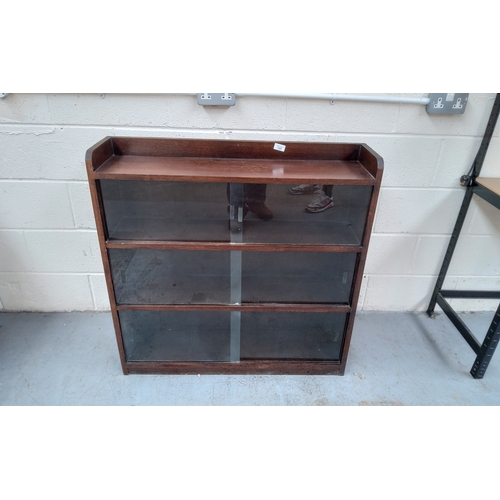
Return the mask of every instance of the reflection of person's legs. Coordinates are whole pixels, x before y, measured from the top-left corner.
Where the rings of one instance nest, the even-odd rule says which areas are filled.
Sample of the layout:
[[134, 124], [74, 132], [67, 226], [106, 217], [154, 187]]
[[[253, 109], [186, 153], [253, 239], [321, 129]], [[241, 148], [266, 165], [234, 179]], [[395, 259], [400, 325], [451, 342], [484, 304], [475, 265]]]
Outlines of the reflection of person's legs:
[[[228, 212], [231, 220], [241, 220], [248, 214], [248, 208], [244, 202], [244, 185], [236, 183], [227, 183], [227, 199], [229, 204], [228, 208]], [[238, 212], [241, 210], [240, 214]]]
[[227, 183], [227, 199], [230, 205], [237, 207], [244, 207], [244, 185], [235, 183]]
[[289, 188], [289, 193], [293, 195], [298, 195], [313, 194], [318, 192], [321, 190], [321, 186], [317, 184], [303, 184]]
[[249, 210], [257, 215], [261, 220], [269, 220], [273, 218], [273, 214], [269, 208], [265, 205], [267, 185], [265, 184], [244, 184], [244, 195], [245, 203]]
[[273, 215], [270, 209], [265, 205], [267, 185], [265, 184], [233, 184], [227, 183], [227, 196], [229, 204], [237, 209], [241, 207], [243, 208], [243, 218], [250, 211], [256, 214], [261, 220], [269, 220], [273, 218]]
[[244, 197], [246, 203], [255, 204], [260, 204], [265, 203], [266, 199], [266, 194], [267, 184], [244, 184]]

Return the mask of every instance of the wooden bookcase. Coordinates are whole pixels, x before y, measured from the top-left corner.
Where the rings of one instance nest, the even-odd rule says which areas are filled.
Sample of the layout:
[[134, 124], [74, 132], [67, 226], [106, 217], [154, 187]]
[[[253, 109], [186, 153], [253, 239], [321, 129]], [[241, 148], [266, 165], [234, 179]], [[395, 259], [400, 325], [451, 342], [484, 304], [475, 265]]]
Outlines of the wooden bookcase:
[[[369, 241], [382, 177], [383, 163], [381, 157], [364, 144], [301, 143], [179, 139], [107, 137], [87, 150], [86, 161], [94, 211], [119, 352], [124, 373], [344, 374]], [[304, 210], [315, 194], [291, 195], [290, 188], [303, 184], [317, 184], [332, 193], [334, 207], [317, 214]], [[255, 208], [264, 203], [269, 211], [264, 214]]]

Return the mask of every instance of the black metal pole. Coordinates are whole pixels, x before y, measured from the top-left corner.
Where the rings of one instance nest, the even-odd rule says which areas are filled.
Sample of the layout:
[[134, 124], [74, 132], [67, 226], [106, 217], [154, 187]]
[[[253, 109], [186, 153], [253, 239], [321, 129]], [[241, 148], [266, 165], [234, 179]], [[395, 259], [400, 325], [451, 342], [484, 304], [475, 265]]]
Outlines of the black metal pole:
[[493, 319], [487, 334], [478, 354], [470, 373], [476, 379], [482, 379], [494, 353], [500, 339], [500, 306], [499, 306]]
[[438, 295], [442, 289], [443, 284], [457, 244], [473, 195], [473, 187], [471, 185], [467, 187], [455, 226], [453, 230], [445, 256], [431, 298], [427, 311], [427, 313], [430, 317], [434, 312]]
[[484, 136], [480, 147], [477, 155], [473, 164], [473, 172], [472, 176], [474, 181], [480, 174], [489, 146], [491, 139], [495, 129], [496, 125], [500, 112], [500, 93], [497, 93], [490, 115]]

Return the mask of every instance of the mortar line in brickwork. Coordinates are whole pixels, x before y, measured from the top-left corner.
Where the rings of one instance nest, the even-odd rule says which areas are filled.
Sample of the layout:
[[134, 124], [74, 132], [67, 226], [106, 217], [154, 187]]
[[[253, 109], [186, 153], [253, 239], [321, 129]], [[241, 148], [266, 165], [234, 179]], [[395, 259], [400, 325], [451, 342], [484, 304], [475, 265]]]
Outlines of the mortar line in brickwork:
[[[373, 236], [382, 237], [380, 236], [395, 237], [405, 236], [410, 237], [437, 238], [445, 238], [449, 240], [451, 233], [399, 233], [390, 232], [392, 233], [372, 233]], [[476, 235], [479, 237], [491, 239], [491, 238], [496, 239], [500, 238], [497, 234], [487, 234], [485, 235]], [[475, 237], [477, 236], [473, 235]]]
[[77, 220], [74, 209], [71, 195], [70, 193], [68, 184], [66, 184], [66, 193], [68, 198], [69, 206], [71, 214], [73, 220], [73, 224], [76, 229], [78, 227]]
[[283, 111], [282, 128], [285, 132], [287, 126], [288, 112], [288, 99], [285, 99], [284, 102], [283, 107]]
[[[430, 237], [449, 237], [451, 233], [428, 233], [406, 232], [372, 232], [372, 235], [383, 236], [409, 236]], [[491, 233], [487, 234], [469, 234], [465, 236], [470, 236], [476, 238], [499, 238], [500, 236], [496, 233]]]
[[60, 183], [67, 184], [83, 184], [88, 186], [88, 180], [68, 179], [54, 179], [32, 178], [0, 178], [0, 182], [13, 183], [46, 183], [55, 184], [53, 183], [62, 184]]
[[418, 266], [415, 265], [416, 260], [418, 253], [422, 235], [416, 236], [416, 240], [413, 246], [413, 250], [409, 268], [411, 274], [414, 275], [413, 269]]
[[53, 120], [54, 115], [53, 112], [51, 103], [51, 99], [49, 98], [49, 94], [45, 94], [45, 98], [46, 100], [47, 106], [51, 120]]
[[71, 232], [92, 233], [96, 233], [96, 229], [90, 228], [76, 228], [78, 227], [70, 228], [24, 228], [26, 227], [18, 228], [4, 228], [0, 228], [0, 232], [14, 231], [17, 232], [21, 231], [24, 232], [53, 232], [51, 233], [60, 232]]
[[458, 279], [482, 279], [480, 280], [489, 279], [496, 280], [500, 279], [497, 275], [485, 274], [486, 275], [480, 274], [449, 274], [445, 277], [449, 278]]
[[440, 147], [437, 161], [435, 166], [433, 175], [432, 178], [431, 185], [432, 187], [435, 183], [436, 178], [440, 169], [438, 168], [441, 164], [442, 152], [443, 154], [444, 139], [441, 139]]
[[[230, 128], [226, 129], [220, 128], [195, 128], [197, 129], [178, 127], [154, 127], [143, 125], [135, 125], [131, 126], [116, 124], [103, 125], [101, 124], [84, 124], [38, 123], [34, 124], [22, 123], [12, 123], [2, 122], [0, 125], [0, 134], [9, 132], [1, 130], [6, 126], [11, 127], [55, 127], [60, 129], [69, 128], [101, 130], [107, 135], [112, 136], [120, 136], [120, 131], [127, 132], [135, 130], [163, 133], [168, 132], [173, 134], [180, 133], [184, 133], [189, 136], [198, 134], [219, 136], [225, 134], [249, 134], [262, 135], [267, 133], [292, 135], [296, 134], [313, 136], [318, 135], [333, 136], [337, 135], [382, 137], [423, 138], [435, 138], [437, 139], [456, 138], [462, 139], [467, 138], [471, 139], [482, 138], [478, 135], [460, 134], [429, 134], [404, 132], [400, 133], [392, 131], [384, 132], [370, 132], [348, 131], [339, 130], [335, 131], [329, 130], [308, 130], [296, 129], [292, 130], [272, 129], [238, 129]], [[500, 135], [496, 134], [493, 138], [499, 138]]]
[[[463, 192], [465, 190], [461, 186], [455, 187], [450, 187], [428, 186], [382, 186], [380, 190], [417, 190], [421, 191], [422, 190], [429, 191], [433, 190], [440, 191], [459, 191]], [[457, 177], [457, 185], [459, 181]]]
[[[388, 274], [371, 272], [369, 273], [364, 273], [364, 275], [368, 277], [373, 276], [380, 277], [399, 278], [403, 277], [408, 278], [415, 278], [436, 279], [438, 276], [438, 274], [429, 275], [429, 274], [393, 274]], [[470, 278], [475, 279], [495, 279], [497, 276], [487, 275], [447, 275], [447, 279], [466, 279]]]
[[0, 271], [0, 276], [5, 275], [20, 275], [18, 276], [27, 275], [41, 275], [64, 276], [95, 276], [104, 277], [104, 273], [92, 272], [72, 272], [64, 271], [54, 272], [32, 271]]
[[91, 277], [88, 273], [87, 276], [87, 280], [90, 291], [91, 296], [94, 309], [94, 311], [97, 311], [96, 298], [95, 300], [94, 292], [91, 281]]
[[35, 266], [34, 267], [31, 253], [30, 248], [26, 239], [25, 231], [23, 229], [22, 234], [22, 236], [25, 248], [26, 253], [27, 253], [30, 269], [31, 270], [33, 270]]

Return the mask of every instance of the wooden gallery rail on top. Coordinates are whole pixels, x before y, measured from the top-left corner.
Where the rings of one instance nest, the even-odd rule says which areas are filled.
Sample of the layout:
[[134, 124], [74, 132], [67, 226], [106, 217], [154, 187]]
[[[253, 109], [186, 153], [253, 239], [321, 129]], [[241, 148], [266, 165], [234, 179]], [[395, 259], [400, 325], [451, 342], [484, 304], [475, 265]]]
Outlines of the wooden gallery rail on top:
[[90, 187], [119, 352], [124, 373], [191, 373], [344, 374], [369, 241], [382, 177], [383, 163], [381, 157], [364, 144], [298, 143], [107, 137], [87, 151], [86, 160]]

